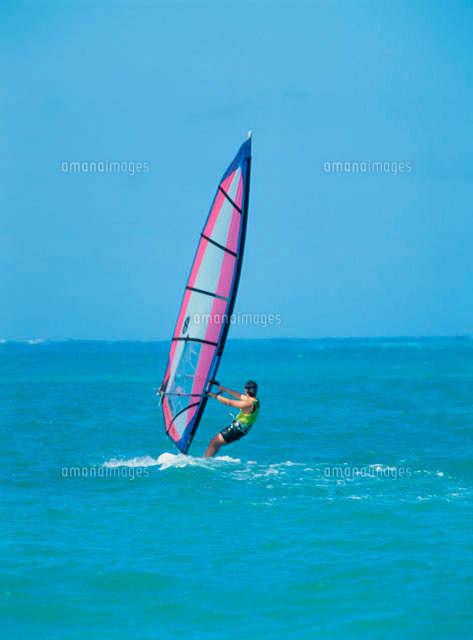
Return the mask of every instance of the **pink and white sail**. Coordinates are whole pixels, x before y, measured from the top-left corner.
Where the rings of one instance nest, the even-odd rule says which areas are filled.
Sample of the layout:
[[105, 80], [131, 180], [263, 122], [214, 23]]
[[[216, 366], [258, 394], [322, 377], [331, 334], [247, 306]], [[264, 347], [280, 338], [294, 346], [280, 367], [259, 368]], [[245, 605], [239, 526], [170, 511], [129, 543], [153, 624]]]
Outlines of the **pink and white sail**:
[[206, 393], [216, 374], [230, 325], [230, 317], [233, 311], [241, 270], [247, 223], [251, 153], [251, 136], [241, 147], [219, 183], [211, 208], [199, 239], [172, 340], [164, 380], [160, 389], [166, 432], [182, 453], [187, 453], [202, 416], [207, 400]]

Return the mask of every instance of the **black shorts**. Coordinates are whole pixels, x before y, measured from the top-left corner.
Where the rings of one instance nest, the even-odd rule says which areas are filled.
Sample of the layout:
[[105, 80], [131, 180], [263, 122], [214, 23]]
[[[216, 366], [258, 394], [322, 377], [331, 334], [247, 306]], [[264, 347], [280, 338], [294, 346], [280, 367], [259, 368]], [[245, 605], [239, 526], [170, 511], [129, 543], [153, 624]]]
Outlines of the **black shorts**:
[[226, 444], [233, 442], [238, 440], [247, 434], [249, 430], [249, 427], [245, 429], [246, 425], [245, 426], [235, 420], [228, 427], [224, 429], [220, 432]]

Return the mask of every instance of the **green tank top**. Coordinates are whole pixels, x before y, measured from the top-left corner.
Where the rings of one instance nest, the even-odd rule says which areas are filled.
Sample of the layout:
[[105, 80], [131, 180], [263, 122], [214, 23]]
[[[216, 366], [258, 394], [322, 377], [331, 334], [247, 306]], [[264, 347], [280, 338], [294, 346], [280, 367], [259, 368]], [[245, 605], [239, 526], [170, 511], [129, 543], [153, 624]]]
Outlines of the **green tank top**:
[[254, 424], [258, 416], [260, 407], [260, 402], [255, 398], [251, 399], [255, 406], [254, 411], [250, 414], [246, 414], [241, 411], [241, 409], [235, 420], [244, 425], [250, 427]]

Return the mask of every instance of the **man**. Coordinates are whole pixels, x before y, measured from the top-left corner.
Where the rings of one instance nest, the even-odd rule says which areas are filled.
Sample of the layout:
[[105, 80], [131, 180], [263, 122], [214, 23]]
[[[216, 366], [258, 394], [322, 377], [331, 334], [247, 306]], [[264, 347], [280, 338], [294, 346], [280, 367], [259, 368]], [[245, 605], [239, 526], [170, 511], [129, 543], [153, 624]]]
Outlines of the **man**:
[[226, 392], [236, 400], [234, 400], [209, 392], [208, 396], [216, 399], [223, 404], [240, 409], [239, 413], [229, 426], [216, 435], [210, 442], [204, 455], [205, 458], [214, 456], [222, 446], [238, 440], [248, 433], [258, 417], [260, 405], [259, 401], [256, 397], [257, 391], [257, 383], [253, 381], [248, 381], [245, 386], [245, 393], [243, 394], [218, 385], [220, 393]]

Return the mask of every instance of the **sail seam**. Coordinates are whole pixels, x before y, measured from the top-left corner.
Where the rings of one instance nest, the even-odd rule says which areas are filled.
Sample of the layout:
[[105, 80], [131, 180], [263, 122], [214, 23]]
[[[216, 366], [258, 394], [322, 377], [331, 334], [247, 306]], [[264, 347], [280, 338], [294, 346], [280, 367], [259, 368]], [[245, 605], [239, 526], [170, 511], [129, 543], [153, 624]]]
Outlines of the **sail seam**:
[[195, 292], [207, 295], [226, 301], [230, 300], [228, 298], [212, 292], [192, 287], [186, 285], [186, 289]]
[[172, 341], [178, 341], [195, 342], [204, 344], [208, 344], [214, 346], [218, 346], [218, 342], [209, 341], [204, 339], [200, 339], [187, 336], [185, 337], [174, 337], [173, 336]]
[[224, 195], [227, 199], [237, 211], [241, 214], [243, 213], [242, 210], [233, 200], [223, 188], [219, 184], [219, 189]]
[[234, 256], [235, 257], [237, 257], [237, 253], [229, 249], [205, 235], [206, 234], [201, 233], [202, 238], [206, 239], [207, 241], [216, 246], [222, 250]]

